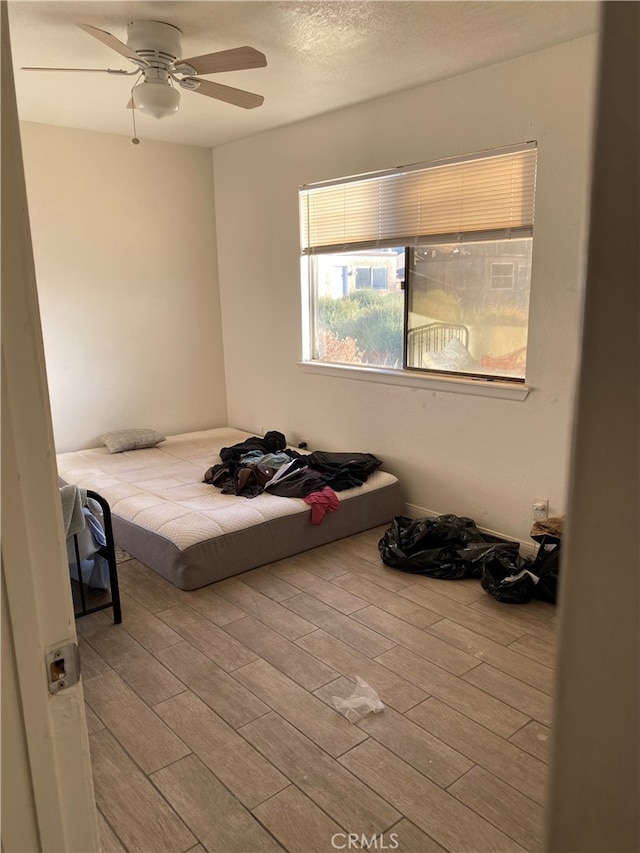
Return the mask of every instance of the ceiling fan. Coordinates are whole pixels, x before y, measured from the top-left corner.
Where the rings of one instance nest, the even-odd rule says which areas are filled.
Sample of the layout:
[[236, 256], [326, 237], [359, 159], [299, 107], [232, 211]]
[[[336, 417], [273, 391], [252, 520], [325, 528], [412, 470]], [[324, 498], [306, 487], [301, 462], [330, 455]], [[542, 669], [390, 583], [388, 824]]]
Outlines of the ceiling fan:
[[173, 25], [157, 21], [134, 21], [127, 26], [127, 45], [108, 32], [88, 24], [77, 24], [80, 28], [123, 56], [137, 67], [132, 70], [89, 68], [59, 68], [25, 67], [21, 70], [99, 72], [128, 76], [138, 74], [138, 79], [132, 89], [132, 96], [129, 106], [156, 118], [161, 118], [174, 114], [179, 108], [180, 94], [176, 86], [247, 109], [258, 107], [264, 102], [263, 96], [203, 79], [199, 75], [254, 68], [267, 66], [266, 56], [254, 48], [245, 46], [184, 59], [182, 58], [181, 31]]

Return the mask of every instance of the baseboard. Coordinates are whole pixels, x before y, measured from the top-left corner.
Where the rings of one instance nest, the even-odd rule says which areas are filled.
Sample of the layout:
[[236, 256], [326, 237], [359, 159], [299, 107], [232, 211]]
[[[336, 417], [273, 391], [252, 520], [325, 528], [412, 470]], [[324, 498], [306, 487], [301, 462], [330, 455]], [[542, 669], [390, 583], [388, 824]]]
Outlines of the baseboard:
[[[477, 525], [478, 529], [483, 533], [519, 543], [520, 552], [523, 557], [534, 557], [537, 551], [537, 545], [533, 540], [529, 541], [520, 540], [501, 532]], [[410, 518], [414, 519], [424, 517], [435, 517], [441, 514], [441, 513], [408, 503], [405, 506], [405, 515]]]

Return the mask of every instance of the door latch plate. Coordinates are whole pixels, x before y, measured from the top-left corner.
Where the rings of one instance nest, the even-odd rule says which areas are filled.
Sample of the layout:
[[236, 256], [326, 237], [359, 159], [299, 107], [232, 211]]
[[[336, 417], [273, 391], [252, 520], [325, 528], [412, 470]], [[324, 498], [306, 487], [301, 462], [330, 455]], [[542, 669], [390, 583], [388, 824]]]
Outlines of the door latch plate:
[[49, 691], [54, 694], [77, 683], [80, 676], [80, 661], [78, 645], [74, 643], [70, 643], [64, 646], [57, 647], [46, 655], [46, 665]]

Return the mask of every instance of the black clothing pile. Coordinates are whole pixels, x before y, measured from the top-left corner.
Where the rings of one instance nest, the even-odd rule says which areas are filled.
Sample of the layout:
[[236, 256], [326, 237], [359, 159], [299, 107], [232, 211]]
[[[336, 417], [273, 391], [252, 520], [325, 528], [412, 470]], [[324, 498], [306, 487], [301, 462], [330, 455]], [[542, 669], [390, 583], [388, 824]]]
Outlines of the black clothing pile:
[[260, 450], [265, 454], [281, 451], [286, 449], [286, 440], [285, 435], [277, 431], [268, 431], [263, 437], [253, 436], [246, 440], [230, 447], [225, 447], [220, 450], [220, 457], [223, 462], [232, 461], [238, 461], [246, 454], [252, 451]]
[[483, 588], [498, 600], [507, 603], [527, 603], [532, 597], [555, 603], [557, 596], [562, 519], [549, 519], [534, 526], [530, 535], [540, 545], [535, 558], [525, 558], [520, 555], [518, 542], [502, 539], [480, 531], [472, 519], [453, 515], [443, 515], [414, 519], [402, 516], [395, 517], [378, 545], [381, 558], [385, 565], [404, 571], [446, 580], [478, 578]]
[[355, 453], [315, 451], [304, 457], [308, 466], [313, 470], [320, 472], [326, 484], [336, 491], [340, 491], [362, 485], [369, 477], [383, 462], [372, 454], [366, 453]]
[[305, 497], [328, 488], [335, 492], [362, 485], [383, 462], [372, 454], [320, 451], [304, 454], [287, 447], [286, 437], [278, 431], [268, 431], [263, 438], [253, 436], [238, 444], [220, 450], [221, 462], [206, 470], [203, 481], [221, 489], [223, 493], [253, 498], [265, 491], [281, 496], [294, 497]]

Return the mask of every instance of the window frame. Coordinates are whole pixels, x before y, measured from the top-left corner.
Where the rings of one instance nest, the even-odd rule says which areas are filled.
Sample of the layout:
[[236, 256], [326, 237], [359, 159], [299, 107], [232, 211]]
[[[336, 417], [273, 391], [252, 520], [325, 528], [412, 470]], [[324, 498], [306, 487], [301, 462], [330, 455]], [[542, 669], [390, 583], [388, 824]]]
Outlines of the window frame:
[[[417, 235], [410, 241], [391, 241], [387, 239], [346, 243], [305, 249], [305, 242], [309, 243], [310, 227], [305, 240], [303, 220], [305, 213], [302, 202], [300, 208], [302, 253], [301, 262], [303, 289], [307, 293], [303, 299], [303, 312], [309, 322], [303, 337], [303, 357], [300, 363], [308, 371], [343, 376], [345, 371], [368, 380], [414, 385], [426, 388], [433, 380], [438, 388], [445, 382], [449, 389], [465, 393], [476, 393], [482, 382], [493, 389], [489, 396], [511, 396], [510, 391], [515, 390], [514, 397], [525, 400], [530, 390], [525, 377], [513, 377], [498, 373], [492, 374], [409, 366], [407, 362], [407, 342], [410, 331], [408, 294], [411, 289], [413, 251], [420, 246], [458, 242], [462, 245], [466, 243], [524, 237], [533, 237], [533, 213], [535, 205], [535, 174], [537, 162], [537, 142], [529, 142], [514, 146], [446, 160], [420, 164], [399, 170], [393, 170], [300, 187], [300, 193], [316, 188], [340, 186], [354, 181], [380, 178], [408, 172], [428, 171], [441, 165], [464, 163], [470, 160], [483, 160], [513, 152], [534, 151], [530, 223], [522, 227], [508, 228], [501, 230], [463, 231], [441, 234]], [[402, 368], [350, 363], [321, 361], [317, 345], [318, 295], [317, 267], [312, 256], [320, 254], [337, 255], [350, 250], [361, 250], [374, 247], [404, 248], [405, 278], [400, 287], [404, 295], [404, 311], [402, 341]], [[508, 262], [511, 268], [510, 287], [494, 287], [494, 266], [508, 263], [494, 260], [488, 290], [505, 291], [520, 289], [520, 275], [515, 263]], [[527, 331], [531, 329], [529, 313], [527, 319]], [[494, 393], [499, 388], [500, 394]]]
[[[492, 262], [491, 267], [490, 290], [494, 291], [495, 290], [501, 291], [514, 289], [516, 269], [515, 263], [511, 262]], [[502, 267], [510, 267], [512, 271], [508, 274], [494, 274], [494, 268], [499, 266]], [[496, 279], [510, 279], [510, 284], [503, 286], [498, 286], [493, 283], [497, 280]]]

